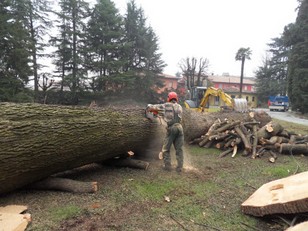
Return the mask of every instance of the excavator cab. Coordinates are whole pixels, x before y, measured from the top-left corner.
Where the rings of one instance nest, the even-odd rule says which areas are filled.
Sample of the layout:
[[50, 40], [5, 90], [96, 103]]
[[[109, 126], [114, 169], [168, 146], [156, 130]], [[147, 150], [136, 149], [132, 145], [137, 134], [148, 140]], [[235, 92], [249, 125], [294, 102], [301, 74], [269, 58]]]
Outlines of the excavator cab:
[[[207, 87], [195, 87], [190, 90], [192, 91], [190, 97], [191, 95], [190, 99], [185, 100], [184, 102], [185, 108], [189, 108], [194, 110], [198, 110], [199, 106], [200, 105], [204, 95], [207, 89]], [[207, 103], [207, 105], [205, 107], [209, 105]]]
[[198, 110], [200, 104], [207, 89], [207, 87], [195, 87], [190, 91], [192, 91], [190, 97], [191, 95], [190, 99], [185, 100], [184, 103], [184, 104], [186, 108], [190, 108], [196, 110]]

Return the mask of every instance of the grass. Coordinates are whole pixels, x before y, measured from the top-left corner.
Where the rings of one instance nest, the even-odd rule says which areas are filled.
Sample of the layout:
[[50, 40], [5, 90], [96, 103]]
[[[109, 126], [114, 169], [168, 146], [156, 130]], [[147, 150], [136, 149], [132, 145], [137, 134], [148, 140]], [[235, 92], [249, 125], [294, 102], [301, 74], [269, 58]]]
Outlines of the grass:
[[58, 222], [60, 222], [64, 220], [76, 217], [82, 213], [82, 209], [80, 207], [73, 205], [68, 205], [64, 206], [53, 208], [50, 209], [50, 217], [53, 221]]
[[[255, 159], [244, 157], [239, 154], [232, 159], [230, 155], [223, 158], [218, 157], [220, 151], [216, 149], [207, 149], [196, 146], [186, 146], [185, 150], [186, 156], [186, 168], [191, 170], [178, 175], [175, 171], [167, 172], [161, 170], [161, 163], [158, 159], [152, 161], [150, 167], [147, 171], [124, 168], [118, 169], [102, 167], [93, 173], [78, 174], [83, 177], [79, 180], [98, 181], [100, 191], [94, 194], [77, 194], [53, 192], [20, 191], [0, 198], [0, 204], [28, 204], [33, 221], [26, 231], [43, 230], [49, 231], [62, 230], [119, 230], [123, 231], [138, 230], [189, 230], [193, 231], [204, 230], [236, 231], [259, 230], [285, 230], [288, 226], [275, 217], [265, 218], [257, 218], [243, 214], [241, 210], [241, 205], [257, 188], [270, 181], [308, 170], [308, 162], [305, 156], [297, 156], [279, 155], [275, 163], [270, 163], [265, 156]], [[302, 131], [307, 134], [307, 127], [287, 123], [282, 125], [297, 132]], [[170, 198], [170, 202], [165, 201], [166, 197]]]
[[286, 121], [276, 119], [272, 119], [277, 122], [282, 126], [289, 131], [292, 131], [296, 133], [297, 134], [307, 135], [308, 133], [308, 126], [300, 125], [299, 125], [295, 123], [291, 123]]

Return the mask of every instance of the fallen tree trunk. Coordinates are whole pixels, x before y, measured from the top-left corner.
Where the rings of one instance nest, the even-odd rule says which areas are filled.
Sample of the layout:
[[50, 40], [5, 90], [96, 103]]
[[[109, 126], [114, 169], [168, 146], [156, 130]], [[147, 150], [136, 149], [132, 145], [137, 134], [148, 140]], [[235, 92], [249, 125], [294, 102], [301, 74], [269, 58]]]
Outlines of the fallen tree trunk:
[[141, 160], [137, 160], [132, 158], [112, 158], [114, 159], [110, 159], [103, 162], [103, 164], [118, 167], [126, 167], [140, 169], [147, 170], [149, 166], [149, 162]]
[[[158, 123], [154, 123], [144, 117], [144, 108], [131, 106], [102, 108], [72, 107], [57, 106], [53, 105], [0, 103], [0, 194], [8, 192], [43, 179], [60, 172], [92, 163], [104, 161], [132, 151], [137, 155], [145, 155], [150, 151], [150, 155], [155, 156], [161, 151], [162, 138], [165, 128]], [[232, 116], [243, 121], [249, 121], [249, 116], [245, 114], [219, 113], [204, 114], [190, 110], [184, 110], [183, 123], [185, 138], [187, 142], [204, 134], [218, 117], [222, 121], [226, 118], [232, 120]]]
[[[240, 123], [237, 122], [233, 123], [234, 121], [249, 122], [253, 121], [248, 113], [230, 112], [205, 113], [202, 113], [191, 110], [184, 110], [183, 117], [183, 123], [185, 138], [186, 141], [191, 141], [204, 135], [207, 133], [212, 125], [217, 122], [218, 118], [221, 122], [222, 120], [221, 125], [223, 125], [223, 128], [216, 128], [216, 126], [212, 127], [212, 131], [206, 135], [211, 135], [216, 132], [220, 132]], [[265, 125], [271, 121], [271, 117], [263, 111], [255, 112], [255, 120], [257, 124], [261, 127]], [[227, 125], [226, 119], [231, 123]]]
[[144, 117], [144, 109], [135, 107], [127, 108], [120, 108], [92, 109], [81, 107], [73, 107], [53, 106], [34, 104], [16, 104], [0, 103], [0, 110], [0, 193], [4, 193], [37, 181], [45, 178], [53, 174], [94, 162], [100, 162], [117, 156], [132, 150], [136, 153], [143, 153], [157, 134], [156, 127], [149, 120]]
[[241, 209], [243, 213], [256, 216], [263, 216], [273, 214], [288, 214], [301, 213], [308, 212], [308, 193], [307, 189], [308, 185], [308, 172], [304, 172], [298, 174], [281, 179], [277, 180], [267, 183], [262, 186], [255, 192], [241, 205]]
[[65, 178], [53, 177], [49, 177], [45, 179], [34, 183], [27, 186], [27, 188], [32, 189], [53, 190], [65, 191], [69, 192], [78, 193], [93, 193], [97, 192], [98, 189], [97, 182], [84, 182]]
[[279, 145], [281, 146], [280, 147], [279, 151], [280, 153], [289, 154], [308, 154], [308, 143], [302, 144], [291, 144], [283, 143]]

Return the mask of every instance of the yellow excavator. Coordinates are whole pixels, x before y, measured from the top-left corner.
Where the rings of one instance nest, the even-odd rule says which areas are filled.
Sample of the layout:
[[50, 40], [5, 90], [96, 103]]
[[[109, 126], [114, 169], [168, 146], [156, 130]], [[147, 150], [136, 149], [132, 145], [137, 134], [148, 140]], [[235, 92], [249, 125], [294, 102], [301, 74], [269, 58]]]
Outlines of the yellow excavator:
[[185, 100], [184, 104], [186, 108], [188, 108], [196, 110], [200, 112], [208, 111], [209, 105], [208, 107], [209, 99], [211, 96], [220, 97], [216, 99], [219, 100], [220, 99], [224, 102], [225, 106], [221, 106], [221, 109], [226, 110], [233, 110], [243, 112], [248, 111], [248, 108], [247, 99], [233, 98], [222, 90], [222, 89], [211, 87], [195, 87], [193, 90], [193, 96], [191, 100]]

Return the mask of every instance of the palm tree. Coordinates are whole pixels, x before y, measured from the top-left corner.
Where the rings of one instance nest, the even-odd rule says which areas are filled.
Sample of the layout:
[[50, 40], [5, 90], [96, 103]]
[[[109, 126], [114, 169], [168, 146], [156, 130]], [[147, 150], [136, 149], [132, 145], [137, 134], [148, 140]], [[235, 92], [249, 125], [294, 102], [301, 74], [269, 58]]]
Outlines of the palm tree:
[[247, 48], [240, 48], [237, 52], [235, 58], [236, 61], [241, 61], [241, 70], [240, 87], [240, 91], [239, 98], [243, 97], [242, 96], [242, 87], [243, 83], [244, 67], [245, 61], [246, 59], [250, 60], [250, 56], [252, 52], [249, 47]]

